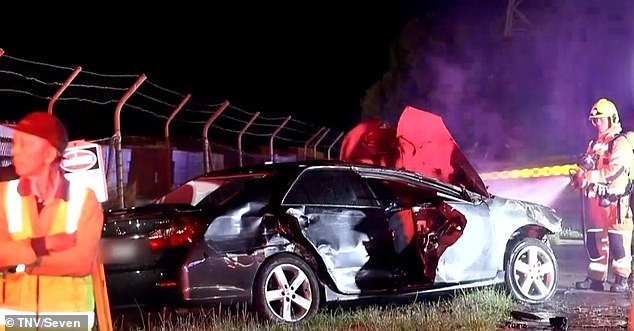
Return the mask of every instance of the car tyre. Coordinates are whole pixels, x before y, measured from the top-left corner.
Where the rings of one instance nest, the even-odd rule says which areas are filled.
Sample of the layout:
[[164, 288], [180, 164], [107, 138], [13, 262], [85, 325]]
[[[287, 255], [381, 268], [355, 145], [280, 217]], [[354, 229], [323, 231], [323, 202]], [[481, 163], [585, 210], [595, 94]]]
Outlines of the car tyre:
[[548, 300], [553, 296], [556, 291], [559, 271], [555, 256], [551, 248], [544, 242], [534, 238], [526, 238], [516, 243], [507, 261], [505, 277], [506, 287], [513, 296], [520, 301], [530, 304], [538, 304]]
[[259, 317], [268, 320], [289, 323], [295, 323], [310, 319], [319, 309], [321, 296], [317, 279], [311, 267], [299, 257], [287, 254], [281, 254], [271, 258], [262, 265], [256, 278], [254, 286], [253, 307]]

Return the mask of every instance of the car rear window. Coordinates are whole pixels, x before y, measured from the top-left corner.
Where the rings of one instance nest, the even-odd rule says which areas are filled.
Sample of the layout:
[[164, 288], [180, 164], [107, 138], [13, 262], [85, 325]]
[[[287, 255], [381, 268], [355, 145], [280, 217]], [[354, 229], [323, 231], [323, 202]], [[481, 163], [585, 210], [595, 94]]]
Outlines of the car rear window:
[[244, 190], [248, 182], [265, 178], [267, 174], [250, 174], [244, 175], [213, 177], [199, 177], [183, 184], [155, 201], [155, 203], [168, 204], [187, 204], [195, 206], [206, 204], [222, 205], [232, 197]]

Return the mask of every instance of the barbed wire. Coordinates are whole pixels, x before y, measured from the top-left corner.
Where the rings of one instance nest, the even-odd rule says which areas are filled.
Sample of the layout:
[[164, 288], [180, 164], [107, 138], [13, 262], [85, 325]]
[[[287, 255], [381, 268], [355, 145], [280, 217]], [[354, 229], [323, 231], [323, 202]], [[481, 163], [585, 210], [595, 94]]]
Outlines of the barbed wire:
[[[288, 116], [267, 116], [260, 114], [249, 124], [249, 120], [256, 114], [233, 104], [229, 104], [228, 110], [235, 110], [233, 115], [222, 112], [217, 119], [231, 122], [224, 124], [238, 123], [240, 127], [222, 125], [216, 122], [212, 123], [211, 128], [224, 132], [239, 135], [246, 125], [250, 124], [249, 130], [242, 133], [246, 136], [271, 138], [275, 130], [286, 120], [286, 124], [274, 138], [303, 146], [320, 130], [317, 126], [292, 117], [287, 121]], [[173, 89], [165, 87], [147, 79], [140, 87], [149, 86], [173, 97], [179, 97], [178, 103], [164, 100], [165, 94], [160, 97], [149, 95], [149, 91], [136, 91], [132, 94], [136, 102], [126, 102], [124, 106], [136, 111], [144, 113], [156, 118], [166, 120], [186, 95]], [[126, 92], [130, 87], [119, 87], [90, 82], [81, 82], [72, 82], [68, 85], [70, 89], [57, 99], [58, 101], [88, 103], [101, 106], [119, 103], [120, 99], [109, 97], [97, 101], [94, 96], [82, 95], [76, 96], [77, 88], [87, 90], [97, 90], [113, 92]], [[182, 114], [214, 115], [222, 103], [203, 103], [198, 101], [189, 102], [172, 121], [176, 122], [194, 124], [206, 124], [208, 120], [198, 120], [186, 119]], [[25, 64], [74, 72], [76, 68], [25, 59], [4, 53], [0, 58], [0, 67], [6, 59]], [[37, 83], [46, 86], [63, 86], [64, 82], [50, 81], [12, 70], [4, 68], [0, 70], [0, 75], [6, 75]], [[52, 96], [44, 96], [39, 93], [26, 89], [11, 87], [0, 87], [0, 93], [11, 93], [24, 95], [41, 100], [51, 100]], [[105, 74], [82, 69], [78, 76], [80, 80], [87, 75], [99, 78], [120, 78], [124, 79], [139, 78], [140, 74]], [[164, 111], [148, 109], [140, 100], [147, 100], [168, 108]], [[328, 137], [337, 134], [329, 133], [324, 137], [318, 136], [323, 145], [329, 141], [334, 142], [337, 137]], [[270, 132], [253, 132], [259, 128], [270, 129]], [[209, 110], [203, 110], [191, 107], [193, 106], [209, 108]], [[240, 118], [236, 115], [242, 116], [247, 115], [249, 119]], [[102, 141], [109, 138], [101, 138], [93, 141]]]
[[174, 104], [172, 104], [161, 100], [150, 96], [138, 91], [137, 90], [136, 94], [143, 97], [147, 98], [147, 99], [158, 103], [161, 104], [174, 108], [178, 105]]
[[100, 105], [117, 104], [120, 100], [112, 99], [104, 101], [99, 101], [86, 98], [72, 97], [61, 97], [57, 100], [62, 101], [69, 101], [86, 102], [98, 105]]
[[41, 96], [32, 92], [27, 91], [23, 90], [7, 88], [0, 88], [0, 92], [9, 92], [18, 94], [22, 94], [31, 96], [39, 99], [48, 100], [51, 98], [49, 97]]
[[[287, 118], [285, 117], [271, 117], [261, 116], [259, 117], [263, 120], [272, 121], [279, 121], [284, 120]], [[229, 106], [229, 107], [247, 115], [252, 116], [254, 113], [249, 112], [236, 106], [232, 105]]]
[[112, 136], [101, 138], [89, 140], [86, 142], [91, 143], [100, 144], [104, 142], [108, 142], [112, 141], [113, 137]]
[[[8, 59], [24, 63], [35, 65], [43, 66], [51, 68], [73, 71], [76, 69], [74, 68], [68, 67], [50, 64], [38, 61], [29, 60], [20, 58], [13, 56], [5, 54], [1, 57]], [[82, 73], [99, 77], [110, 78], [136, 78], [140, 75], [136, 74], [106, 74], [98, 73], [86, 70], [82, 70]]]
[[182, 97], [180, 98], [184, 98], [185, 96], [185, 94], [172, 90], [171, 89], [160, 86], [159, 85], [154, 83], [148, 79], [144, 82], [164, 92], [166, 92]]
[[[105, 101], [99, 101], [86, 98], [68, 97], [60, 97], [58, 101], [70, 101], [85, 102], [99, 105], [116, 104], [120, 100], [112, 99]], [[124, 106], [150, 115], [154, 117], [167, 120], [169, 117], [166, 115], [160, 114], [140, 106], [128, 102]], [[44, 100], [50, 100], [52, 97], [42, 96], [25, 90], [7, 89], [0, 89], [0, 92], [9, 92], [26, 94]], [[286, 142], [296, 143], [302, 145], [306, 143], [305, 141], [286, 137], [282, 134], [279, 134], [275, 137]], [[272, 136], [272, 132], [268, 133], [258, 133], [246, 131], [243, 135], [254, 137], [265, 137], [269, 138]], [[240, 134], [240, 130], [231, 129], [220, 126], [216, 124], [212, 124], [211, 127], [229, 133]], [[192, 124], [199, 124], [203, 125], [207, 121], [199, 120], [188, 120], [180, 118], [175, 121]], [[221, 114], [220, 117], [223, 117], [246, 124], [248, 122], [230, 116]], [[259, 124], [262, 126], [276, 128], [280, 125], [268, 124]], [[285, 130], [303, 133], [303, 131], [289, 127]], [[166, 103], [159, 100], [159, 102]]]
[[[58, 81], [51, 82], [47, 82], [41, 79], [35, 77], [29, 76], [10, 70], [0, 70], [0, 74], [5, 74], [15, 76], [23, 79], [28, 81], [32, 81], [38, 83], [42, 85], [51, 86], [62, 86], [64, 82], [56, 82]], [[116, 87], [104, 85], [88, 84], [74, 83], [72, 83], [68, 86], [70, 87], [89, 88], [98, 89], [120, 91], [124, 91], [128, 88], [120, 87]]]
[[61, 86], [62, 84], [63, 83], [53, 82], [46, 82], [37, 78], [24, 75], [20, 73], [15, 72], [6, 70], [0, 70], [0, 74], [7, 74], [17, 76], [24, 79], [28, 81], [32, 81], [45, 85], [54, 85]]
[[4, 59], [14, 60], [15, 61], [25, 63], [53, 68], [57, 69], [68, 70], [73, 71], [74, 69], [73, 68], [56, 65], [46, 63], [42, 62], [24, 59], [12, 56], [6, 53], [4, 53], [2, 57], [4, 61]]
[[104, 90], [121, 91], [125, 91], [128, 89], [121, 87], [115, 87], [99, 85], [89, 84], [82, 84], [72, 83], [68, 86], [71, 87], [75, 87], [91, 89], [100, 89]]

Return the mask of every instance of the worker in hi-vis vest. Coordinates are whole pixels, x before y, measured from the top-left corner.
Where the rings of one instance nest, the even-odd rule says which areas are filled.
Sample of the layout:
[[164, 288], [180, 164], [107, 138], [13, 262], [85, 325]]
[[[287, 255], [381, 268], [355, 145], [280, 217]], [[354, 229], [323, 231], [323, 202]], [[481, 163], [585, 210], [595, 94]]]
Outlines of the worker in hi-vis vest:
[[12, 159], [16, 174], [20, 178], [0, 183], [0, 269], [2, 280], [0, 284], [0, 328], [25, 326], [16, 323], [14, 316], [25, 316], [29, 319], [50, 319], [56, 316], [72, 316], [72, 322], [83, 321], [88, 329], [92, 328], [95, 319], [94, 314], [95, 302], [91, 275], [98, 256], [98, 246], [103, 225], [103, 210], [94, 191], [78, 182], [70, 183], [65, 177], [60, 166], [68, 141], [67, 129], [57, 117], [47, 112], [37, 111], [28, 114], [18, 122], [14, 129], [13, 142], [11, 150]]

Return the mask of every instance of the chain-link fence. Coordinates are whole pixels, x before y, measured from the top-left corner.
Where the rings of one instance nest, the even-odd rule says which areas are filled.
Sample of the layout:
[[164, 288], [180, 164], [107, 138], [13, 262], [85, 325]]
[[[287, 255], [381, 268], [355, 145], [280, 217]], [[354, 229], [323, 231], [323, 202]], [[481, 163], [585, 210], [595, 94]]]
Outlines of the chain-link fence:
[[[160, 138], [140, 137], [123, 137], [121, 155], [123, 166], [122, 179], [124, 190], [124, 203], [126, 207], [145, 204], [161, 196], [177, 186], [200, 174], [205, 172], [205, 157], [203, 151], [203, 142], [199, 139], [180, 140], [175, 144], [168, 144]], [[262, 164], [271, 160], [271, 153], [246, 153], [227, 146], [212, 143], [209, 147], [211, 156], [210, 171], [249, 165]], [[118, 181], [115, 165], [115, 156], [116, 150], [111, 142], [107, 141], [99, 143], [102, 147], [109, 198], [105, 205], [109, 207], [117, 207], [118, 195], [117, 188]], [[11, 163], [11, 156], [12, 130], [8, 127], [0, 125], [0, 159], [3, 167], [9, 167]], [[292, 149], [285, 152], [276, 151], [275, 162], [293, 161], [303, 157], [303, 149]], [[323, 152], [311, 157], [323, 157]]]
[[0, 125], [0, 167], [5, 167], [11, 165], [11, 136], [12, 130], [6, 126]]
[[[308, 158], [321, 158], [340, 142], [343, 132], [305, 122], [278, 109], [274, 114], [264, 114], [258, 111], [248, 111], [227, 101], [217, 102], [217, 97], [198, 95], [169, 88], [149, 79], [144, 73], [106, 73], [96, 72], [82, 66], [71, 67], [63, 64], [51, 64], [6, 54], [0, 47], [0, 108], [10, 110], [4, 113], [3, 121], [16, 121], [28, 111], [46, 109], [57, 116], [67, 125], [71, 139], [86, 139], [102, 145], [105, 162], [109, 202], [116, 202], [117, 207], [138, 205], [158, 197], [190, 178], [208, 171], [263, 163], [269, 161], [277, 162]], [[4, 125], [0, 134], [0, 170], [10, 169], [11, 128]]]
[[[178, 144], [166, 144], [163, 140], [147, 137], [123, 137], [122, 144], [123, 177], [125, 206], [141, 205], [157, 198], [190, 179], [205, 172], [205, 156], [203, 152], [203, 143], [200, 139], [180, 140]], [[240, 152], [233, 148], [218, 144], [210, 143], [210, 171], [240, 167]], [[103, 147], [110, 201], [118, 196], [115, 163], [115, 150], [111, 144]], [[262, 153], [242, 153], [242, 166], [261, 164], [270, 161], [270, 154]], [[290, 150], [286, 153], [276, 152], [275, 156], [276, 162], [285, 161], [293, 161], [298, 159], [297, 153]]]

